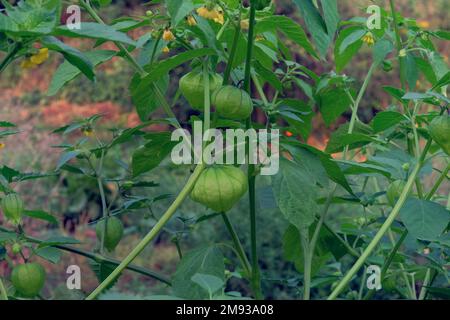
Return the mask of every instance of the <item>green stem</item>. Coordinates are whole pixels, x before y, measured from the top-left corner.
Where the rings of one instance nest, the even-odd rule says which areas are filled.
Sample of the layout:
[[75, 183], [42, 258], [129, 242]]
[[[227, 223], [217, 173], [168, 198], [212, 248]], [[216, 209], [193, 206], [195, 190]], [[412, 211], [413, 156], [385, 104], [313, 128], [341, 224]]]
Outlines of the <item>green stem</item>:
[[[396, 45], [398, 53], [403, 49], [402, 44], [402, 42], [400, 32], [398, 27], [398, 23], [395, 8], [395, 2], [394, 0], [390, 0], [390, 4], [391, 12], [393, 19], [395, 35]], [[403, 91], [404, 90], [406, 89], [406, 72], [405, 57], [400, 57], [399, 55], [400, 74], [400, 78]]]
[[251, 265], [243, 248], [243, 246], [238, 236], [236, 231], [230, 221], [226, 213], [221, 213], [221, 215], [223, 219], [229, 233], [231, 237], [236, 251], [246, 272], [246, 273], [249, 277], [251, 274]]
[[4, 285], [1, 276], [0, 279], [0, 300], [8, 300], [8, 297], [6, 289]]
[[13, 61], [14, 57], [21, 47], [19, 44], [15, 44], [12, 50], [7, 54], [3, 60], [0, 65], [0, 73]]
[[204, 167], [204, 164], [199, 164], [196, 168], [179, 194], [172, 204], [149, 232], [136, 246], [129, 254], [109, 276], [85, 299], [92, 300], [96, 298], [105, 288], [109, 286], [112, 281], [117, 278], [124, 269], [129, 265], [160, 232], [189, 194], [194, 186], [198, 178], [203, 171]]
[[309, 238], [309, 233], [307, 227], [306, 229], [301, 232], [300, 231], [301, 243], [303, 248], [304, 256], [304, 271], [303, 290], [304, 288], [303, 300], [310, 300], [311, 282], [311, 275], [312, 261], [313, 255], [311, 255], [312, 248], [310, 247]]
[[[256, 299], [262, 299], [263, 297], [261, 289], [261, 278], [258, 260], [257, 248], [256, 213], [256, 199], [255, 186], [256, 182], [255, 171], [255, 165], [249, 163], [248, 168], [249, 199], [250, 218], [251, 250], [252, 278], [251, 280], [253, 292]], [[256, 15], [256, 10], [255, 1], [251, 0], [250, 3], [249, 30], [248, 29], [247, 49], [245, 67], [244, 89], [251, 95], [251, 65], [253, 56], [254, 38]], [[246, 128], [248, 129], [252, 127], [251, 115], [246, 122]]]
[[427, 288], [431, 280], [431, 271], [428, 267], [426, 274], [419, 296], [418, 300], [424, 300], [427, 294]]
[[240, 36], [241, 31], [240, 27], [240, 23], [239, 22], [235, 28], [235, 29], [232, 46], [231, 49], [226, 68], [224, 72], [223, 82], [223, 86], [229, 84], [230, 77], [237, 50], [238, 41]]
[[364, 263], [369, 257], [385, 234], [397, 217], [411, 190], [416, 178], [418, 175], [422, 167], [427, 153], [431, 144], [431, 138], [427, 143], [427, 145], [409, 178], [398, 200], [391, 213], [388, 217], [375, 236], [361, 255], [359, 259], [355, 263], [328, 298], [328, 300], [335, 300], [352, 279]]

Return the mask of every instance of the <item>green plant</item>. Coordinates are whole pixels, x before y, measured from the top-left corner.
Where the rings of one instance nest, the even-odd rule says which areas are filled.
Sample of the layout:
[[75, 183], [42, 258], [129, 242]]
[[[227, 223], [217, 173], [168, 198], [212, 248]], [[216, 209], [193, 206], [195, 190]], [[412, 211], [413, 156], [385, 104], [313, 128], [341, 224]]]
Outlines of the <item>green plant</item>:
[[[267, 270], [261, 269], [258, 245], [266, 225], [259, 225], [258, 186], [264, 180], [261, 175], [262, 163], [247, 163], [245, 176], [242, 169], [234, 166], [209, 166], [188, 139], [188, 152], [201, 160], [187, 168], [190, 175], [176, 196], [158, 193], [158, 183], [146, 180], [145, 175], [160, 168], [178, 144], [172, 140], [172, 131], [148, 132], [145, 128], [156, 124], [178, 129], [193, 128], [196, 120], [202, 122], [203, 137], [209, 138], [209, 129], [277, 129], [291, 134], [269, 141], [269, 149], [280, 158], [278, 173], [266, 180], [268, 190], [264, 197], [283, 216], [287, 226], [282, 241], [285, 260], [294, 266], [299, 276], [294, 285], [302, 299], [329, 298], [369, 299], [378, 293], [365, 286], [366, 277], [357, 273], [375, 263], [381, 267], [381, 280], [390, 290], [398, 284], [397, 297], [415, 299], [434, 298], [434, 289], [448, 289], [448, 232], [450, 199], [438, 190], [448, 179], [450, 165], [448, 155], [448, 100], [449, 68], [432, 41], [449, 39], [448, 31], [423, 29], [412, 19], [397, 13], [394, 0], [381, 12], [380, 28], [370, 30], [363, 16], [342, 22], [336, 1], [294, 1], [311, 36], [311, 41], [302, 26], [288, 17], [275, 14], [275, 2], [251, 0], [249, 8], [236, 1], [195, 1], [167, 0], [143, 16], [118, 19], [106, 24], [98, 12], [98, 7], [108, 6], [109, 2], [78, 1], [93, 22], [82, 22], [80, 30], [59, 25], [60, 1], [47, 0], [38, 5], [33, 1], [22, 1], [20, 6], [6, 5], [6, 14], [0, 14], [0, 49], [5, 52], [0, 72], [19, 59], [23, 68], [39, 68], [57, 52], [66, 60], [56, 70], [49, 92], [54, 94], [65, 84], [79, 76], [95, 80], [95, 67], [117, 57], [122, 58], [135, 72], [128, 88], [141, 124], [133, 128], [116, 128], [113, 123], [107, 133], [101, 134], [100, 115], [77, 120], [53, 131], [66, 141], [58, 146], [62, 152], [54, 172], [27, 174], [5, 166], [0, 171], [0, 191], [5, 194], [2, 201], [3, 213], [15, 222], [14, 228], [0, 227], [2, 247], [20, 243], [32, 250], [26, 261], [36, 255], [55, 263], [54, 255], [41, 249], [63, 250], [89, 258], [100, 281], [99, 286], [86, 297], [94, 300], [110, 289], [126, 268], [170, 285], [172, 297], [191, 299], [229, 298], [234, 295], [225, 290], [228, 281], [240, 281], [249, 287], [239, 295], [265, 299], [264, 285], [268, 284]], [[76, 239], [66, 237], [44, 240], [29, 237], [22, 226], [20, 217], [43, 220], [53, 224], [59, 223], [52, 214], [41, 210], [23, 210], [12, 189], [18, 183], [65, 174], [97, 191], [101, 209], [95, 218], [99, 246], [91, 251], [80, 250]], [[180, 258], [176, 271], [171, 278], [131, 263], [162, 232], [169, 234]], [[182, 237], [166, 228], [176, 215], [188, 234], [207, 220], [220, 219], [232, 243], [217, 243], [183, 252]], [[399, 85], [394, 81], [381, 89], [391, 97], [391, 106], [375, 115], [371, 123], [362, 123], [358, 113], [373, 78], [380, 71], [398, 72]], [[122, 218], [143, 211], [151, 229], [121, 262], [109, 257], [104, 249], [113, 250], [122, 239], [123, 227]], [[315, 110], [329, 127], [348, 111], [351, 118], [331, 134], [324, 151], [307, 144]], [[237, 232], [229, 212], [248, 190], [249, 230]], [[64, 43], [57, 36], [95, 39], [97, 43], [113, 42], [118, 50], [93, 49], [83, 52]], [[334, 68], [319, 75], [294, 59], [293, 50], [306, 59], [326, 60], [331, 46], [334, 50]], [[370, 53], [364, 78], [359, 81], [343, 73], [362, 47]], [[205, 214], [187, 220], [180, 208], [189, 197], [208, 208]], [[115, 171], [105, 171], [105, 162], [114, 158], [115, 150], [123, 146], [133, 147], [131, 162], [121, 158]], [[172, 109], [185, 101], [199, 113], [181, 124]], [[181, 68], [184, 74], [174, 97], [167, 97], [173, 70]], [[13, 123], [1, 120], [0, 138], [20, 133]], [[144, 26], [151, 29], [135, 41], [125, 33]], [[168, 199], [173, 201], [163, 213], [153, 211], [155, 204]], [[249, 139], [244, 142], [247, 159], [252, 155]], [[301, 90], [304, 98], [292, 98], [291, 90]], [[107, 184], [113, 184], [120, 192], [108, 194]], [[166, 117], [157, 118], [154, 113], [160, 106]], [[257, 112], [266, 120], [257, 123], [252, 116]], [[211, 139], [201, 139], [203, 147], [212, 147]], [[428, 85], [426, 90], [416, 85], [419, 79]], [[137, 193], [149, 188], [158, 194]], [[40, 276], [33, 289], [42, 288]], [[8, 299], [8, 293], [0, 287], [1, 296]], [[347, 290], [350, 282], [360, 290]], [[424, 264], [417, 264], [417, 255], [424, 259]], [[432, 186], [428, 191], [425, 179], [430, 180]], [[285, 38], [294, 44], [286, 47]]]
[[17, 291], [23, 296], [28, 298], [32, 298], [39, 294], [44, 285], [46, 276], [45, 270], [40, 264], [36, 263], [27, 263], [16, 266], [12, 271], [11, 278], [12, 283]]

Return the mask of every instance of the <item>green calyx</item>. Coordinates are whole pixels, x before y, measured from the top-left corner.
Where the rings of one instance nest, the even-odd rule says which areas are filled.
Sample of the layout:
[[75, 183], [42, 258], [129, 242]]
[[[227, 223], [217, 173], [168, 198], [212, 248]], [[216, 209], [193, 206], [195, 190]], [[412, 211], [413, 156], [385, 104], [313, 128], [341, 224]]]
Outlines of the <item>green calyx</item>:
[[13, 270], [11, 276], [11, 281], [15, 289], [23, 296], [27, 298], [32, 298], [38, 295], [42, 289], [45, 283], [46, 273], [44, 268], [40, 264], [36, 263], [26, 263], [16, 266]]
[[103, 236], [105, 229], [105, 221], [106, 223], [106, 233], [104, 239], [104, 244], [105, 248], [109, 251], [113, 251], [117, 246], [122, 238], [124, 228], [121, 220], [115, 217], [109, 217], [109, 218], [99, 221], [96, 226], [96, 234], [99, 241], [102, 241]]
[[251, 98], [249, 94], [245, 91], [230, 85], [228, 85], [220, 88], [213, 94], [212, 101], [217, 113], [221, 116], [229, 119], [238, 120], [244, 120], [248, 118], [251, 114], [253, 110], [253, 103]]
[[248, 185], [247, 178], [243, 171], [236, 167], [223, 165], [225, 166], [215, 166], [205, 169], [196, 183], [191, 193], [192, 200], [202, 204], [217, 212], [228, 212], [248, 190]]
[[[181, 77], [179, 85], [181, 92], [191, 106], [193, 108], [202, 112], [204, 108], [204, 77], [202, 72], [193, 71]], [[209, 90], [211, 94], [221, 86], [223, 79], [219, 74], [211, 73], [209, 76]]]
[[22, 215], [24, 210], [24, 204], [20, 196], [16, 193], [10, 193], [3, 198], [1, 202], [1, 208], [6, 218], [16, 225], [20, 224]]
[[434, 141], [438, 144], [447, 155], [450, 155], [450, 115], [443, 115], [435, 118], [433, 120], [430, 124], [429, 128], [429, 132]]

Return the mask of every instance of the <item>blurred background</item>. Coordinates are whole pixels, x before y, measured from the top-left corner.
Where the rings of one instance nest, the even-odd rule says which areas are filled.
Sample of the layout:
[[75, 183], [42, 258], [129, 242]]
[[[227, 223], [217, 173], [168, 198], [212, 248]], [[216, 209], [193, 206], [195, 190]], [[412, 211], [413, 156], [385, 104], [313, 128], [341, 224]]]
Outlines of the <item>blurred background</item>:
[[[55, 96], [49, 97], [46, 93], [54, 71], [62, 61], [62, 57], [52, 53], [50, 59], [39, 67], [31, 70], [22, 70], [17, 62], [11, 65], [0, 76], [0, 120], [16, 123], [22, 132], [5, 140], [6, 148], [0, 151], [0, 163], [24, 172], [50, 172], [54, 170], [60, 154], [58, 149], [52, 148], [67, 139], [49, 132], [74, 120], [100, 113], [106, 114], [100, 124], [104, 134], [108, 136], [108, 129], [136, 126], [139, 122], [128, 93], [128, 85], [133, 72], [123, 60], [116, 58], [97, 69], [97, 82], [93, 83], [81, 76], [68, 85]], [[82, 248], [91, 249], [96, 241], [94, 227], [89, 223], [99, 216], [100, 209], [100, 198], [95, 183], [64, 173], [57, 177], [22, 184], [17, 188], [25, 198], [27, 209], [43, 209], [57, 216], [62, 223], [56, 228], [40, 222], [26, 222], [25, 228], [29, 234], [41, 238], [57, 233], [69, 235], [83, 241]], [[228, 236], [222, 222], [218, 219], [191, 226], [188, 222], [208, 211], [189, 200], [179, 210], [178, 215], [156, 241], [155, 245], [148, 248], [134, 262], [167, 275], [173, 272], [179, 259], [173, 239], [178, 239], [181, 249], [186, 250], [202, 244], [228, 241]], [[292, 264], [283, 260], [282, 245], [282, 235], [287, 226], [277, 209], [261, 203], [258, 216], [261, 264], [265, 280], [264, 289], [267, 297], [273, 299], [294, 299], [300, 296], [297, 287], [299, 275]], [[421, 27], [431, 30], [441, 29], [449, 30], [449, 0], [397, 0], [404, 16], [417, 18]], [[96, 286], [97, 280], [85, 258], [65, 253], [61, 262], [55, 265], [45, 262], [49, 278], [43, 295], [50, 298], [54, 293], [51, 289], [65, 284], [67, 266], [73, 264], [81, 265], [83, 290], [88, 293]], [[398, 86], [398, 76], [395, 71], [387, 73], [380, 70], [375, 75], [363, 100], [359, 118], [368, 123], [375, 113], [388, 107], [391, 100], [380, 89], [382, 85]], [[159, 183], [160, 187], [138, 191], [145, 195], [176, 194], [190, 172], [184, 167], [175, 167], [168, 162], [145, 178]], [[113, 256], [123, 258], [139, 241], [155, 221], [143, 211], [122, 216], [127, 232]], [[126, 271], [112, 293], [121, 292], [135, 297], [169, 293], [168, 289], [160, 283]], [[143, 5], [144, 1], [113, 1], [112, 5], [102, 11], [100, 15], [109, 20], [122, 16], [142, 16], [149, 7]], [[346, 122], [349, 114], [345, 114], [333, 127], [326, 127], [320, 115], [315, 116], [313, 123], [313, 132], [308, 142], [320, 149], [324, 148], [330, 133], [340, 124]], [[386, 7], [388, 1], [339, 0], [338, 5], [343, 20], [356, 16], [366, 16], [364, 8], [373, 3]], [[354, 58], [345, 71], [360, 84], [369, 66], [371, 53], [366, 47]], [[117, 159], [129, 162], [134, 146], [130, 144], [116, 149], [107, 158], [105, 175], [116, 176], [121, 174]], [[249, 244], [246, 200], [241, 202], [229, 215], [236, 226], [247, 249]], [[333, 70], [333, 54], [329, 54], [328, 62], [316, 61], [298, 51], [295, 55], [297, 61], [319, 74]], [[276, 1], [278, 14], [290, 16], [296, 20], [301, 21], [293, 1]], [[187, 68], [178, 68], [172, 74], [168, 96], [173, 96], [177, 90], [179, 78]], [[174, 110], [181, 121], [186, 121], [190, 113], [188, 105], [181, 99]], [[172, 198], [168, 198], [154, 204], [153, 211], [157, 217], [166, 209]], [[71, 45], [82, 49], [91, 47], [93, 42], [65, 39]], [[248, 294], [248, 288], [243, 287], [242, 281], [231, 281], [229, 289]], [[267, 181], [261, 177], [258, 188], [258, 197], [264, 201]], [[436, 43], [448, 64], [449, 42]], [[119, 191], [112, 182], [108, 187], [108, 199], [114, 199]], [[287, 92], [290, 97], [303, 98], [300, 91]], [[6, 265], [0, 263], [0, 274], [6, 274]], [[346, 209], [342, 207], [336, 213], [346, 215]], [[115, 49], [114, 44], [105, 44], [103, 48]], [[151, 130], [161, 130], [166, 128], [155, 126]], [[353, 208], [349, 216], [358, 215]], [[165, 116], [157, 111], [154, 116]], [[268, 88], [266, 94], [272, 96]], [[84, 16], [83, 21], [89, 20]]]

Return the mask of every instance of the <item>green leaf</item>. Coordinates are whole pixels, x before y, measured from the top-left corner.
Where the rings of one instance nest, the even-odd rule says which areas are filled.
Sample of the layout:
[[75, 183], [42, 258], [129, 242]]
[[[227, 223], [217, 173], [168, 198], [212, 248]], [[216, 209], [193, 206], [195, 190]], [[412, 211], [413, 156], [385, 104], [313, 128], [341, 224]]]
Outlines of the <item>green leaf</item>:
[[379, 133], [388, 129], [396, 125], [402, 121], [406, 119], [404, 115], [398, 112], [394, 111], [385, 111], [383, 112], [379, 112], [374, 118], [372, 122], [372, 126], [374, 130], [374, 133]]
[[341, 52], [340, 50], [345, 40], [353, 34], [362, 30], [360, 26], [354, 26], [341, 30], [337, 38], [335, 46], [334, 53], [336, 68], [337, 73], [341, 73], [346, 66], [363, 45], [363, 41], [360, 39], [348, 45], [345, 50]]
[[137, 94], [132, 93], [132, 100], [136, 108], [136, 111], [141, 121], [146, 121], [150, 118], [151, 114], [155, 111], [161, 106], [161, 102], [157, 95], [155, 86], [160, 90], [162, 94], [166, 93], [168, 89], [170, 79], [168, 75], [165, 75], [155, 82], [148, 87], [147, 91], [141, 91]]
[[[95, 274], [100, 283], [102, 282], [116, 269], [117, 265], [115, 264], [110, 263], [106, 261], [97, 262], [92, 260], [89, 260], [91, 268]], [[120, 275], [114, 279], [105, 289], [106, 289], [106, 291], [110, 289], [116, 284], [120, 277]]]
[[94, 80], [95, 74], [93, 71], [93, 66], [91, 62], [83, 53], [76, 49], [65, 44], [61, 41], [54, 37], [45, 37], [42, 41], [43, 45], [51, 50], [59, 52], [63, 55], [68, 62], [76, 67], [91, 80]]
[[86, 37], [89, 38], [110, 41], [118, 42], [126, 44], [133, 46], [136, 46], [136, 42], [130, 38], [124, 33], [116, 30], [114, 27], [102, 24], [91, 22], [82, 22], [79, 29], [70, 29], [66, 26], [60, 26], [54, 29], [54, 35], [59, 36], [75, 37], [84, 38]]
[[349, 146], [349, 149], [357, 148], [376, 141], [376, 139], [364, 134], [358, 133], [354, 133], [350, 134], [346, 133], [342, 134], [341, 133], [337, 134], [333, 134], [328, 143], [326, 148], [326, 152], [333, 154], [334, 153], [342, 152], [346, 146]]
[[433, 90], [446, 86], [450, 84], [450, 72], [448, 72], [433, 86], [432, 90]]
[[58, 236], [54, 236], [47, 239], [39, 244], [39, 248], [41, 248], [51, 246], [61, 245], [76, 244], [80, 244], [81, 242], [76, 239], [68, 237]]
[[408, 230], [416, 239], [433, 241], [438, 239], [447, 227], [450, 222], [450, 212], [443, 206], [437, 203], [429, 201], [413, 198], [409, 198], [400, 211], [400, 217]]
[[79, 150], [73, 150], [75, 151], [70, 151], [63, 154], [58, 161], [57, 165], [56, 170], [58, 170], [64, 165], [71, 160], [75, 158], [83, 152]]
[[337, 11], [337, 4], [336, 0], [332, 0], [320, 1], [324, 9], [325, 21], [318, 8], [314, 4], [312, 0], [294, 0], [295, 4], [298, 6], [310, 33], [322, 58], [324, 58], [330, 45], [337, 27], [337, 24], [339, 20], [339, 15]]
[[418, 67], [417, 67], [415, 58], [412, 54], [408, 53], [406, 57], [406, 74], [407, 80], [410, 90], [414, 90], [416, 87], [417, 81], [419, 77], [419, 72]]
[[54, 264], [58, 264], [60, 260], [62, 255], [61, 250], [51, 247], [45, 247], [43, 248], [39, 248], [35, 250], [34, 251], [35, 254], [48, 261]]
[[266, 68], [260, 63], [257, 61], [255, 61], [254, 66], [255, 70], [258, 74], [260, 76], [266, 81], [273, 87], [277, 90], [281, 92], [283, 91], [283, 86], [282, 82], [281, 82], [273, 71]]
[[194, 10], [194, 5], [192, 1], [190, 0], [165, 0], [168, 12], [171, 18], [171, 26], [176, 27], [180, 21], [181, 21], [189, 14]]
[[304, 139], [308, 138], [311, 132], [312, 128], [312, 121], [314, 114], [310, 106], [305, 103], [301, 100], [293, 99], [285, 99], [280, 102], [280, 108], [284, 108], [282, 107], [285, 106], [292, 108], [296, 111], [295, 114], [299, 117], [301, 121], [299, 121], [291, 117], [283, 117], [295, 131], [301, 135]]
[[16, 239], [17, 238], [17, 234], [14, 232], [6, 232], [0, 231], [0, 243], [7, 241], [11, 241]]
[[403, 98], [405, 94], [405, 91], [401, 89], [389, 86], [382, 86], [383, 90], [387, 92], [389, 95], [397, 100], [402, 103], [406, 102], [405, 101]]
[[209, 296], [211, 297], [221, 289], [222, 289], [225, 283], [223, 279], [212, 275], [199, 273], [196, 273], [191, 279], [192, 281], [202, 287], [203, 289], [207, 291]]
[[161, 133], [156, 133], [151, 135], [151, 141], [144, 146], [140, 147], [133, 153], [132, 160], [132, 168], [133, 176], [135, 177], [143, 173], [150, 171], [158, 166], [171, 152], [174, 146], [179, 143], [176, 141], [171, 141], [171, 133], [165, 132]]
[[349, 35], [344, 38], [343, 39], [338, 48], [339, 49], [339, 53], [340, 55], [344, 53], [344, 52], [349, 46], [353, 44], [359, 40], [366, 34], [366, 30], [362, 29], [355, 29]]
[[308, 53], [314, 57], [318, 57], [307, 37], [305, 32], [301, 26], [287, 16], [279, 16], [277, 15], [263, 18], [257, 22], [255, 29], [256, 34], [264, 33], [270, 31], [274, 32], [274, 31], [278, 30], [284, 34], [293, 41], [297, 44], [305, 49]]
[[178, 297], [189, 299], [206, 299], [210, 297], [201, 286], [192, 279], [196, 274], [200, 274], [212, 276], [220, 279], [224, 284], [225, 278], [225, 273], [224, 258], [222, 252], [215, 246], [208, 246], [191, 251], [184, 254], [173, 277], [172, 286], [173, 294]]
[[323, 90], [318, 94], [317, 99], [320, 111], [325, 122], [327, 126], [331, 125], [334, 121], [340, 117], [351, 105], [352, 101], [346, 92], [344, 88], [337, 87], [339, 88], [330, 87], [329, 89]]
[[58, 222], [56, 218], [52, 215], [44, 211], [38, 210], [26, 210], [22, 213], [25, 215], [29, 217], [47, 221], [53, 224], [58, 224]]
[[376, 42], [373, 49], [373, 59], [375, 64], [380, 64], [386, 57], [394, 48], [393, 44], [390, 40], [384, 39], [381, 40]]
[[295, 163], [282, 158], [280, 160], [280, 169], [277, 175], [272, 177], [272, 185], [277, 203], [280, 210], [288, 221], [300, 230], [307, 228], [313, 223], [319, 210], [318, 206], [315, 200], [318, 194], [316, 185], [311, 182], [310, 175]]
[[[74, 66], [67, 61], [66, 61], [60, 65], [54, 74], [47, 93], [48, 96], [52, 96], [56, 94], [61, 88], [81, 74], [81, 70]], [[94, 67], [104, 62], [109, 60], [116, 55], [117, 51], [105, 50], [95, 50], [97, 51], [86, 52], [84, 53], [86, 57], [91, 63]]]

